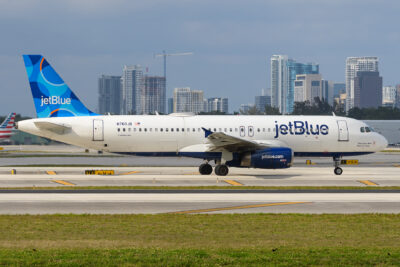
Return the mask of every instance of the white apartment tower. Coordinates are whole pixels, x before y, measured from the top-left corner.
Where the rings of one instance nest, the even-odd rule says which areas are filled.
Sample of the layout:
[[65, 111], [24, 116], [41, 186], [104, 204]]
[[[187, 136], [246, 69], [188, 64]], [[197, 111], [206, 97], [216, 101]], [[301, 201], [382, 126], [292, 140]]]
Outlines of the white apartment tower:
[[122, 81], [122, 97], [123, 101], [121, 114], [139, 114], [141, 111], [140, 104], [142, 100], [141, 100], [144, 83], [143, 82], [143, 71], [141, 65], [135, 65], [129, 66], [125, 65], [123, 68], [123, 74], [121, 79]]
[[175, 88], [174, 90], [173, 103], [173, 112], [176, 113], [188, 112], [192, 112], [196, 114], [201, 112], [204, 111], [204, 96], [203, 91], [199, 90], [192, 90], [188, 87], [184, 87], [186, 88]]
[[282, 94], [286, 94], [286, 90], [282, 90], [282, 88], [287, 88], [288, 79], [287, 74], [287, 70], [286, 72], [287, 67], [288, 55], [273, 55], [271, 58], [271, 106], [274, 107], [279, 108], [281, 113], [285, 104], [285, 100], [287, 96]]
[[354, 88], [354, 77], [356, 77], [358, 71], [365, 71], [378, 72], [378, 61], [379, 61], [378, 57], [348, 57], [346, 60], [346, 96], [347, 94], [346, 103], [346, 111], [348, 111], [354, 107], [354, 99], [355, 93]]

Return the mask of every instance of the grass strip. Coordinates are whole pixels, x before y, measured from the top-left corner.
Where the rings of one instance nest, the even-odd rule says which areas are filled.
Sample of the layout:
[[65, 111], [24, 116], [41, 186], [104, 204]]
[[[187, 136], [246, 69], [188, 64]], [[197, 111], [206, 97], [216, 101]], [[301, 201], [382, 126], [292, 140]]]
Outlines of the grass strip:
[[325, 214], [321, 215], [309, 214], [173, 214], [142, 215], [134, 214], [130, 215], [0, 215], [0, 248], [17, 249], [70, 249], [81, 248], [104, 249], [144, 248], [181, 249], [254, 249], [258, 248], [267, 249], [282, 247], [297, 249], [332, 248], [365, 248], [369, 250], [383, 248], [395, 248], [400, 249], [400, 214]]
[[217, 266], [398, 266], [400, 259], [400, 248], [394, 248], [375, 249], [333, 248], [289, 249], [285, 248], [263, 249], [159, 249], [152, 248], [147, 249], [129, 248], [131, 249], [89, 249], [79, 250], [73, 249], [61, 250], [57, 249], [41, 250], [20, 250], [0, 249], [0, 265], [37, 266], [59, 265], [94, 266]]
[[331, 214], [317, 215], [295, 214], [206, 214], [190, 215], [161, 214], [157, 215], [0, 215], [0, 265], [33, 266], [61, 265], [66, 266], [118, 266], [122, 265], [133, 266], [289, 266], [398, 266], [400, 262], [400, 233], [398, 229], [400, 222], [400, 215], [388, 214], [371, 214], [337, 215]]
[[[400, 190], [400, 186], [365, 186], [361, 185], [359, 186], [79, 186], [67, 187], [63, 186], [45, 187], [0, 187], [0, 190], [69, 190], [234, 190], [302, 190], [357, 190], [361, 191], [378, 190], [387, 191]], [[68, 180], [67, 178], [62, 180]]]

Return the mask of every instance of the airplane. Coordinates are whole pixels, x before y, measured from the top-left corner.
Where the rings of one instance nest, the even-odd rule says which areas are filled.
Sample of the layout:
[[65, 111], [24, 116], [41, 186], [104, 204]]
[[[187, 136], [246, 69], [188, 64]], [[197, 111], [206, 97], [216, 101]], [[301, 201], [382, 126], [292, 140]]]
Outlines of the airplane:
[[197, 116], [186, 114], [154, 115], [99, 115], [86, 108], [42, 55], [23, 55], [38, 118], [17, 122], [17, 128], [22, 131], [80, 147], [127, 155], [190, 157], [202, 159], [203, 163], [199, 167], [200, 174], [208, 175], [214, 172], [210, 162], [215, 161], [214, 174], [221, 176], [227, 175], [230, 167], [276, 169], [292, 167], [293, 156], [306, 157], [333, 157], [335, 175], [341, 175], [343, 171], [340, 166], [342, 157], [368, 154], [383, 150], [387, 145], [387, 140], [363, 122], [351, 118], [335, 116], [304, 116], [282, 115], [278, 116], [206, 115]]
[[0, 141], [6, 140], [10, 138], [14, 133], [13, 131], [15, 130], [14, 126], [14, 122], [16, 114], [17, 113], [10, 113], [6, 118], [0, 125]]

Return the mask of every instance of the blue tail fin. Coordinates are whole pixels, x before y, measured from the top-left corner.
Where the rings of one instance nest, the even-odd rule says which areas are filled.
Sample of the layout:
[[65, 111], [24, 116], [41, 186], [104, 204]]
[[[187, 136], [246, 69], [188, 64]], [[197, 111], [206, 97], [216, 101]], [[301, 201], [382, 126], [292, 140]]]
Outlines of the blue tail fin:
[[23, 55], [26, 69], [28, 76], [31, 89], [38, 118], [51, 117], [61, 117], [84, 116], [94, 116], [99, 115], [86, 108], [78, 98], [64, 82], [42, 55]]

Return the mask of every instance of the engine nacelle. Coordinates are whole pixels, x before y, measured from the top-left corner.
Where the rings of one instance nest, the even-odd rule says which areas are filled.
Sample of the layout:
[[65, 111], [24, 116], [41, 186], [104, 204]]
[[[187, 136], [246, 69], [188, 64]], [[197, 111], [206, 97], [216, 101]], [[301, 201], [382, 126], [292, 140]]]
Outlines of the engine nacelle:
[[249, 167], [258, 168], [271, 169], [290, 168], [293, 158], [293, 152], [290, 148], [284, 147], [274, 147], [252, 152], [244, 153], [241, 158], [240, 167]]

